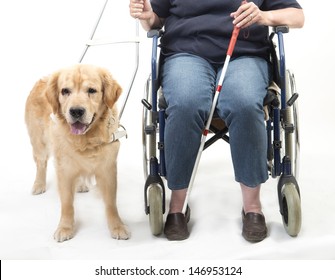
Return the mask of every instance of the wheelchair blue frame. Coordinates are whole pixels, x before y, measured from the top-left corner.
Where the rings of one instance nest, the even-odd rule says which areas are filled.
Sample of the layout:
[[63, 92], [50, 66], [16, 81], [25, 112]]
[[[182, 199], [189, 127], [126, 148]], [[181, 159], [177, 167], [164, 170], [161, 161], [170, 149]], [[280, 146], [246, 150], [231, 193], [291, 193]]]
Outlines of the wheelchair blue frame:
[[[280, 176], [282, 172], [288, 175], [292, 173], [289, 165], [287, 161], [281, 162], [281, 156], [280, 151], [281, 147], [280, 130], [280, 123], [281, 111], [286, 110], [286, 60], [285, 55], [283, 34], [289, 31], [286, 29], [279, 29], [275, 31], [278, 37], [278, 41], [279, 63], [280, 61], [279, 69], [279, 73], [281, 93], [281, 108], [274, 108], [273, 130], [274, 132], [274, 167], [272, 173], [272, 177]], [[271, 120], [267, 124], [269, 127]], [[268, 131], [272, 131], [269, 128]]]
[[[287, 213], [289, 210], [287, 204], [287, 197], [283, 197], [283, 187], [287, 184], [292, 184], [297, 193], [298, 198], [294, 201], [300, 200], [300, 192], [298, 184], [292, 172], [291, 159], [286, 155], [282, 157], [281, 150], [282, 150], [281, 129], [284, 129], [285, 133], [293, 133], [295, 128], [293, 124], [289, 123], [286, 118], [286, 114], [287, 106], [292, 106], [299, 95], [295, 92], [288, 101], [286, 91], [286, 66], [283, 34], [289, 31], [288, 27], [284, 26], [274, 28], [269, 39], [271, 42], [275, 34], [277, 35], [278, 47], [278, 60], [277, 55], [275, 51], [275, 60], [277, 80], [281, 91], [280, 98], [280, 102], [275, 103], [271, 108], [271, 116], [266, 123], [268, 142], [268, 160], [273, 160], [273, 165], [269, 167], [269, 172], [273, 178], [280, 177], [278, 183], [277, 188], [280, 212], [284, 216], [283, 221], [287, 223]], [[150, 110], [152, 115], [152, 127], [148, 128], [146, 134], [157, 133], [158, 126], [159, 138], [158, 146], [159, 154], [159, 160], [155, 157], [150, 159], [150, 171], [145, 186], [145, 211], [148, 215], [150, 211], [147, 196], [147, 190], [152, 183], [157, 183], [162, 187], [163, 193], [163, 200], [165, 200], [165, 196], [164, 185], [161, 178], [166, 176], [165, 164], [164, 145], [165, 113], [165, 109], [159, 106], [159, 91], [158, 54], [158, 43], [163, 31], [156, 30], [148, 31], [148, 37], [152, 39], [151, 77], [151, 85], [152, 93], [151, 100], [147, 100], [143, 99], [142, 102], [146, 109]], [[215, 131], [213, 136], [205, 142], [205, 149], [220, 139], [222, 139], [229, 143], [228, 128], [221, 130]], [[300, 224], [297, 229], [294, 229], [292, 236], [295, 236], [300, 229]], [[163, 213], [165, 212], [165, 201], [163, 201]], [[300, 203], [298, 209], [300, 212]]]

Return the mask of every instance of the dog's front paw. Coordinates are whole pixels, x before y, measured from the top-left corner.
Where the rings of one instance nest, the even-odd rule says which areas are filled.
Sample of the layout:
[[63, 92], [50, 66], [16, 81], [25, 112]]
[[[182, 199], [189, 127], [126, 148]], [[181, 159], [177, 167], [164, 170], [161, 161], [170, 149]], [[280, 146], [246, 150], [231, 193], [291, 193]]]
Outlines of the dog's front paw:
[[44, 183], [36, 183], [38, 182], [34, 183], [32, 190], [32, 194], [34, 195], [38, 195], [43, 193], [46, 192], [46, 184]]
[[131, 234], [127, 227], [127, 226], [124, 225], [122, 224], [111, 228], [110, 233], [111, 231], [112, 238], [116, 239], [120, 239], [125, 240], [129, 239]]
[[58, 242], [62, 242], [70, 239], [73, 238], [74, 234], [74, 230], [73, 228], [65, 227], [58, 227], [55, 233], [54, 234], [54, 239]]

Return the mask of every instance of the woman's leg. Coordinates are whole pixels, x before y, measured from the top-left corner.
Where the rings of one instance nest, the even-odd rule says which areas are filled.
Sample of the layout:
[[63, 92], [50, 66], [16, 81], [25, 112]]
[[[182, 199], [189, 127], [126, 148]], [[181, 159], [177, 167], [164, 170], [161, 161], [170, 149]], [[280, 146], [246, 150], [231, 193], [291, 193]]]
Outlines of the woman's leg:
[[168, 186], [172, 190], [169, 213], [166, 220], [164, 231], [166, 237], [170, 240], [182, 240], [188, 238], [189, 234], [187, 223], [190, 217], [190, 212], [189, 207], [186, 211], [185, 216], [182, 212], [188, 186], [199, 147], [202, 132], [211, 106], [215, 84], [216, 75], [215, 71], [212, 67], [206, 60], [192, 55], [184, 54], [180, 54], [167, 58], [162, 67], [162, 89], [168, 106], [166, 110], [165, 135], [164, 145]]
[[201, 135], [203, 129], [211, 106], [215, 84], [216, 74], [214, 68], [205, 60], [194, 55], [180, 54], [167, 58], [163, 65], [162, 72], [162, 89], [168, 106], [166, 111], [165, 142], [164, 143], [166, 162], [167, 178], [168, 184], [173, 193], [171, 198], [170, 213], [181, 212], [185, 198], [186, 192], [189, 182], [200, 143]]
[[253, 242], [257, 242], [261, 241], [266, 238], [267, 234], [267, 228], [264, 216], [262, 212], [262, 208], [260, 198], [260, 192], [261, 186], [251, 187], [246, 186], [240, 183], [242, 194], [243, 203], [242, 216], [242, 236], [248, 241]]
[[249, 213], [249, 212], [262, 214], [262, 209], [260, 197], [260, 192], [261, 186], [259, 185], [255, 187], [248, 187], [241, 183], [240, 185], [242, 194], [243, 209], [244, 213]]
[[232, 158], [236, 181], [240, 183], [242, 194], [243, 205], [242, 216], [243, 226], [242, 235], [249, 241], [255, 242], [263, 240], [266, 236], [267, 230], [264, 217], [262, 213], [260, 194], [261, 183], [265, 182], [268, 178], [267, 161], [267, 143], [266, 130], [264, 121], [263, 100], [267, 92], [267, 87], [269, 83], [269, 76], [268, 65], [266, 61], [260, 58], [250, 57], [242, 57], [234, 60], [230, 63], [222, 89], [218, 103], [218, 111], [220, 115], [225, 121], [229, 129], [230, 143]]
[[269, 82], [269, 72], [267, 62], [263, 59], [255, 57], [241, 57], [230, 62], [226, 76], [219, 98], [217, 107], [219, 115], [224, 119], [229, 129], [230, 145], [236, 181], [248, 187], [254, 187], [259, 185], [268, 179], [267, 161], [267, 140], [266, 129], [264, 121], [263, 100], [266, 95]]

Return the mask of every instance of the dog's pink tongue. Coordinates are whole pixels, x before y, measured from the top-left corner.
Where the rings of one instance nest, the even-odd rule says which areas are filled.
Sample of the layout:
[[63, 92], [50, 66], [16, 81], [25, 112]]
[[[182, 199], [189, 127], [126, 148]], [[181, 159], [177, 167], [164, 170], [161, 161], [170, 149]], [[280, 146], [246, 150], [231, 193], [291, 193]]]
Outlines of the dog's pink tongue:
[[82, 134], [86, 131], [87, 125], [83, 124], [79, 122], [78, 122], [71, 124], [71, 133], [74, 134], [78, 135]]

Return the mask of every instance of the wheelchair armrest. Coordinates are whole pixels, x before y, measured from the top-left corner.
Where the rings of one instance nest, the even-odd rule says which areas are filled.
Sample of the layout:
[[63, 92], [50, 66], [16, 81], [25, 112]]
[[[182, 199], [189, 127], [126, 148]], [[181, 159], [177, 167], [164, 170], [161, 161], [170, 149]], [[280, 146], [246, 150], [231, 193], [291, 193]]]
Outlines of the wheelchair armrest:
[[163, 30], [161, 29], [152, 29], [151, 31], [150, 29], [147, 33], [147, 38], [161, 37], [162, 33], [163, 35]]
[[284, 34], [284, 33], [288, 33], [289, 31], [289, 27], [287, 26], [275, 26], [274, 28], [273, 26], [273, 31], [276, 33], [280, 32]]

